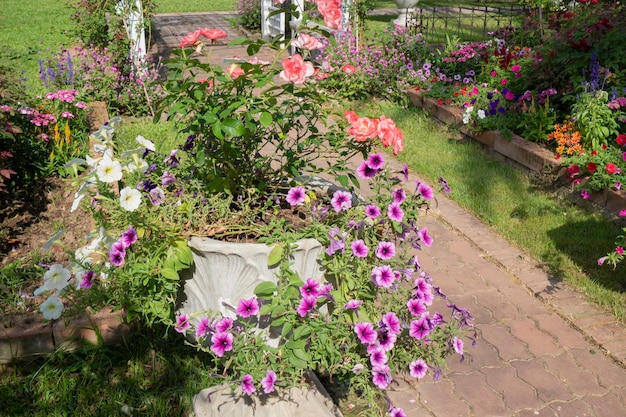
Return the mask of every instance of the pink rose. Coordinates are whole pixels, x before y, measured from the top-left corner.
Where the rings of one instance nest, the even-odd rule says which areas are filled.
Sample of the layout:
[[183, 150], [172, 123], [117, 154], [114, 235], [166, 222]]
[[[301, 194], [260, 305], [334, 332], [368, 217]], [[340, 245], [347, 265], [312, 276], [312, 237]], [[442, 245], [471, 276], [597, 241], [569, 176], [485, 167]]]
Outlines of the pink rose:
[[284, 80], [288, 82], [292, 82], [295, 84], [303, 84], [306, 78], [314, 74], [314, 70], [313, 65], [309, 62], [305, 63], [301, 55], [296, 54], [283, 60], [283, 71], [280, 72], [279, 76]]
[[213, 42], [218, 39], [224, 38], [228, 36], [227, 33], [220, 29], [214, 29], [202, 28], [198, 31], [201, 36], [202, 36], [209, 39]]
[[235, 79], [245, 74], [245, 71], [240, 67], [235, 64], [232, 64], [226, 71], [227, 75], [228, 73], [232, 79]]
[[378, 127], [378, 136], [381, 140], [384, 147], [392, 146], [394, 155], [396, 155], [403, 150], [403, 135], [402, 131], [398, 128], [392, 120], [385, 117], [386, 116], [381, 116], [379, 120]]
[[195, 30], [197, 31], [191, 32], [182, 38], [179, 44], [179, 47], [182, 48], [186, 47], [193, 46], [197, 43], [200, 35], [200, 30]]
[[378, 136], [378, 120], [365, 117], [361, 117], [356, 120], [352, 122], [351, 126], [348, 130], [348, 134], [355, 136], [355, 140], [358, 142], [364, 142], [369, 139], [371, 139]]
[[342, 16], [340, 8], [340, 1], [327, 1], [321, 0], [317, 2], [319, 12], [322, 14], [324, 21], [325, 25], [331, 29], [341, 29], [341, 24]]
[[352, 110], [348, 111], [345, 111], [344, 114], [345, 117], [348, 122], [352, 124], [353, 123], [359, 118], [357, 114], [353, 111]]
[[321, 42], [316, 38], [306, 33], [299, 33], [296, 39], [292, 41], [292, 45], [298, 48], [311, 51], [317, 49], [321, 49], [323, 46]]
[[344, 73], [348, 74], [352, 74], [356, 73], [358, 69], [354, 66], [349, 64], [346, 64], [341, 68]]

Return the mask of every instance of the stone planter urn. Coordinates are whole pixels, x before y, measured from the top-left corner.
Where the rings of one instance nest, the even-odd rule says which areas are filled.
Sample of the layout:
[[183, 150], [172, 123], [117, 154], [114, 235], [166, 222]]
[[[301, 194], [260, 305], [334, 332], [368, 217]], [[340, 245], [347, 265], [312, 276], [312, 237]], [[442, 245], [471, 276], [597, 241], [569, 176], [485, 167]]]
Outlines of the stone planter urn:
[[[268, 257], [272, 248], [266, 244], [226, 242], [208, 238], [193, 237], [187, 242], [193, 253], [194, 263], [190, 269], [181, 273], [182, 283], [182, 292], [179, 296], [179, 307], [176, 315], [188, 314], [194, 327], [207, 314], [219, 314], [227, 317], [236, 318], [235, 310], [239, 300], [253, 297], [255, 287], [262, 282], [269, 281], [277, 283], [278, 266], [268, 267]], [[323, 272], [317, 259], [324, 249], [316, 239], [303, 239], [297, 242], [297, 247], [293, 253], [293, 262], [292, 269], [304, 280], [311, 278], [319, 281], [323, 281]], [[280, 331], [270, 333], [269, 323], [259, 323], [257, 331], [262, 332], [269, 346], [278, 347]], [[194, 337], [188, 333], [187, 337]]]
[[420, 0], [393, 0], [397, 7], [399, 15], [397, 19], [393, 20], [393, 23], [400, 26], [407, 26], [407, 20], [408, 14], [413, 12], [413, 9]]

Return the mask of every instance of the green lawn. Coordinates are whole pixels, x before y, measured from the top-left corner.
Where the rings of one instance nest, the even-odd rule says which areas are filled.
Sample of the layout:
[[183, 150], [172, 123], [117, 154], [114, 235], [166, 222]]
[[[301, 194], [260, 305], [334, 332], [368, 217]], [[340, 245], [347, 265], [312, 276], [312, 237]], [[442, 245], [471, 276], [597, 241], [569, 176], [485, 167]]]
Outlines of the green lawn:
[[223, 11], [235, 11], [237, 8], [237, 0], [197, 0], [193, 1], [181, 0], [156, 0], [157, 7], [154, 13], [189, 12], [200, 12]]

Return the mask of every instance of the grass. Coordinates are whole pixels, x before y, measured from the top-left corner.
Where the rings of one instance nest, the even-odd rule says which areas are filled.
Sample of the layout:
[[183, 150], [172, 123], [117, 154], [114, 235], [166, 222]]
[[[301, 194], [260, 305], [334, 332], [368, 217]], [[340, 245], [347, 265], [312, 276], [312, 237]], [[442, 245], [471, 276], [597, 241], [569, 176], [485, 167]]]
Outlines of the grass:
[[193, 1], [181, 0], [160, 0], [156, 2], [157, 4], [157, 8], [154, 13], [169, 13], [173, 12], [180, 13], [200, 12], [223, 11], [233, 11], [237, 10], [237, 0], [197, 0]]
[[399, 156], [410, 168], [434, 185], [440, 175], [448, 180], [453, 190], [451, 197], [462, 207], [473, 213], [497, 232], [518, 247], [546, 265], [554, 280], [567, 282], [587, 296], [589, 300], [598, 304], [614, 314], [620, 320], [626, 323], [626, 265], [621, 265], [615, 270], [607, 266], [599, 267], [596, 262], [598, 258], [613, 250], [613, 239], [621, 232], [618, 226], [597, 212], [589, 212], [567, 200], [558, 197], [555, 189], [515, 168], [494, 160], [477, 142], [457, 140], [458, 134], [443, 127], [420, 109], [403, 109], [395, 105], [383, 104], [371, 114], [383, 114], [394, 119], [403, 130], [406, 142], [405, 149]]

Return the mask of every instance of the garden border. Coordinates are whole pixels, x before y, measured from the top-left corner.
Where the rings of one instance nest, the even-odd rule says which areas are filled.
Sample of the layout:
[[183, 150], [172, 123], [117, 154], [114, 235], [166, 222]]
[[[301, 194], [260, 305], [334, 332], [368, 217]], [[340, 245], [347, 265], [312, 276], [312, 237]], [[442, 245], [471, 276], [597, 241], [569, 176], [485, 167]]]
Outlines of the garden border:
[[[510, 163], [529, 172], [537, 174], [550, 174], [558, 177], [558, 181], [564, 184], [569, 183], [567, 168], [558, 163], [553, 152], [534, 142], [529, 141], [518, 135], [512, 134], [509, 138], [499, 131], [483, 131], [479, 133], [472, 132], [462, 121], [463, 111], [456, 107], [438, 103], [436, 99], [424, 97], [421, 91], [416, 89], [411, 89], [408, 93], [410, 102], [414, 105], [422, 108], [430, 113], [434, 117], [446, 124], [456, 126], [463, 135], [479, 142], [489, 149], [492, 156], [498, 161]], [[621, 210], [626, 210], [626, 192], [607, 189], [600, 191], [594, 191], [590, 193], [589, 201], [611, 216], [618, 217]], [[576, 204], [582, 204], [586, 201], [581, 196], [575, 196], [570, 187], [563, 187], [563, 194], [573, 197]]]

